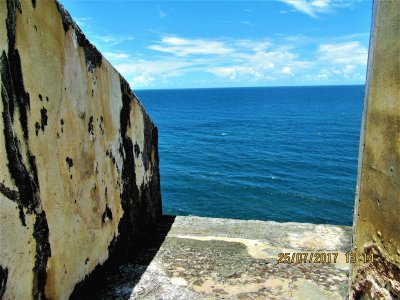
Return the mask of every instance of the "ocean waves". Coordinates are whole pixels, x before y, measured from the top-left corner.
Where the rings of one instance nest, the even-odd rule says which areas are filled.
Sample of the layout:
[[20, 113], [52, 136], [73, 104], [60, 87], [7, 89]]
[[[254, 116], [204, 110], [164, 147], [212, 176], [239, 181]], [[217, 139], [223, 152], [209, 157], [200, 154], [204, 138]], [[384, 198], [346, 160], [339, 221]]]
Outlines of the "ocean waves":
[[351, 225], [356, 181], [359, 132], [361, 122], [363, 86], [337, 86], [331, 87], [263, 88], [210, 89], [141, 91], [136, 92], [159, 128], [159, 144], [161, 181], [164, 213], [247, 219], [308, 222]]

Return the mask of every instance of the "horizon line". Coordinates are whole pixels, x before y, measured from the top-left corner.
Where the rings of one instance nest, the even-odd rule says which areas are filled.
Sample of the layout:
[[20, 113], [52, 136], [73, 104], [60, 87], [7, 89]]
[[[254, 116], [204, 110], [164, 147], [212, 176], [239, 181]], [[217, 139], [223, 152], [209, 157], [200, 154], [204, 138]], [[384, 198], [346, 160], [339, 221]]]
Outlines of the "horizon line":
[[365, 82], [364, 84], [341, 84], [313, 85], [291, 85], [285, 86], [281, 85], [273, 86], [243, 86], [221, 87], [194, 87], [172, 88], [140, 88], [136, 89], [132, 88], [130, 89], [134, 92], [139, 91], [151, 91], [172, 90], [188, 90], [209, 89], [237, 89], [242, 88], [246, 89], [255, 88], [286, 88], [307, 87], [329, 87], [350, 86], [365, 86]]

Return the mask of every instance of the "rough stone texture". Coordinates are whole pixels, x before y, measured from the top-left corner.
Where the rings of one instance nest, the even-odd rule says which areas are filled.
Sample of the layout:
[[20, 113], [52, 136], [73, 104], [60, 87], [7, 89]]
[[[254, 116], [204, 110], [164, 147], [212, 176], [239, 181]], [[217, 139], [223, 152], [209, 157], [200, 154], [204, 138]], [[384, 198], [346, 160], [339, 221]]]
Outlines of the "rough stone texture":
[[109, 63], [85, 37], [66, 11], [56, 1], [0, 0], [0, 68], [1, 90], [0, 115], [0, 298], [9, 299], [67, 299], [77, 283], [81, 281], [98, 266], [102, 264], [114, 253], [118, 253], [136, 243], [141, 232], [152, 226], [161, 214], [161, 201], [159, 181], [157, 139], [157, 129], [126, 82]]
[[[346, 262], [344, 253], [350, 251], [351, 237], [351, 227], [294, 223], [285, 223], [190, 217], [176, 217], [170, 224], [162, 223], [157, 234], [150, 237], [149, 242], [128, 260], [96, 279], [91, 288], [87, 289], [81, 295], [75, 295], [77, 299], [84, 299], [86, 294], [95, 299], [205, 299], [347, 299], [349, 266]], [[280, 252], [291, 253], [339, 252], [337, 263], [278, 263], [278, 256]]]
[[360, 148], [359, 169], [354, 221], [353, 244], [353, 250], [358, 255], [363, 253], [374, 254], [374, 263], [356, 262], [352, 270], [352, 283], [350, 294], [353, 299], [389, 299], [400, 298], [400, 126], [400, 1], [395, 0], [391, 1], [374, 1], [367, 80]]

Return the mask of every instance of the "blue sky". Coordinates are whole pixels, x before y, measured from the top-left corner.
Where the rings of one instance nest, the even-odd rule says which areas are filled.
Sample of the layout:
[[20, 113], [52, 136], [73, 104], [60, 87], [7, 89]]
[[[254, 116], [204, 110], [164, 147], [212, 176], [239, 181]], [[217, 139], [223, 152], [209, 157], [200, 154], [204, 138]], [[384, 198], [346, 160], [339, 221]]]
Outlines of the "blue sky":
[[364, 84], [366, 69], [372, 4], [370, 0], [293, 0], [261, 1], [107, 1], [92, 1], [60, 0], [89, 39], [130, 83], [133, 89], [193, 88], [216, 87], [360, 84]]

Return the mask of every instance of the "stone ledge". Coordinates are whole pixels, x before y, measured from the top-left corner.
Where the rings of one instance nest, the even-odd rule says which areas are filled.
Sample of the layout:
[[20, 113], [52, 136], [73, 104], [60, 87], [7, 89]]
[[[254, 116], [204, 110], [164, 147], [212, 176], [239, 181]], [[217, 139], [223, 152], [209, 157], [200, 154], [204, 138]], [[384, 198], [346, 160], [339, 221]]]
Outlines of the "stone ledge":
[[[96, 285], [80, 291], [80, 296], [87, 293], [100, 299], [112, 298], [149, 299], [341, 299], [347, 298], [349, 265], [345, 263], [344, 252], [350, 251], [351, 227], [341, 226], [298, 223], [285, 223], [192, 217], [178, 217], [166, 219], [158, 227], [158, 234], [149, 237], [146, 247], [140, 249], [129, 259], [107, 271], [101, 284], [97, 281]], [[331, 253], [339, 252], [337, 264], [298, 263], [284, 264], [277, 261], [280, 252], [296, 253], [319, 252]]]

